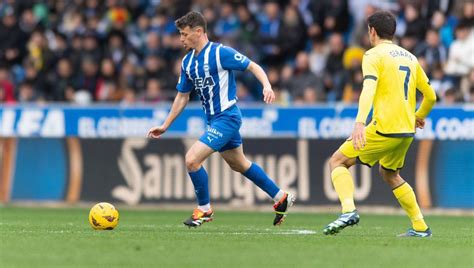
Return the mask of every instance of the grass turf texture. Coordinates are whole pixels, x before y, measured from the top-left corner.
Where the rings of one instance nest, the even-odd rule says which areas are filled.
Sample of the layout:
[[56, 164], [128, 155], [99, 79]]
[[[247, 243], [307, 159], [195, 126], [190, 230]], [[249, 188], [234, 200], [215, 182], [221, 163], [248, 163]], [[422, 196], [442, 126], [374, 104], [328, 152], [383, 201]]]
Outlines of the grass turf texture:
[[346, 229], [336, 236], [324, 236], [321, 230], [326, 224], [335, 219], [337, 215], [297, 213], [290, 214], [285, 223], [280, 227], [272, 227], [273, 213], [216, 212], [214, 222], [208, 223], [197, 229], [188, 229], [182, 225], [182, 220], [189, 216], [189, 211], [152, 211], [120, 210], [120, 223], [115, 231], [94, 231], [87, 222], [88, 210], [80, 209], [55, 209], [3, 207], [0, 211], [0, 267], [81, 267], [103, 265], [109, 267], [182, 267], [190, 266], [217, 267], [379, 267], [474, 267], [473, 234], [473, 217], [427, 216], [427, 220], [435, 235], [430, 239], [400, 238], [395, 236], [409, 227], [409, 220], [403, 216], [369, 215], [362, 214], [359, 226]]

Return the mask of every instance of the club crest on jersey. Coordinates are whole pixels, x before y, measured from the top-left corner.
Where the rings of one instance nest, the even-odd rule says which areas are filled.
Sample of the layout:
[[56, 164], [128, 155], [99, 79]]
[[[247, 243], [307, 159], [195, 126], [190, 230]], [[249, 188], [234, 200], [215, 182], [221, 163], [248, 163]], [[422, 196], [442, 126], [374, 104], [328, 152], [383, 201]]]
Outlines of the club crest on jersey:
[[205, 88], [207, 87], [211, 87], [215, 86], [215, 83], [212, 77], [213, 76], [207, 76], [203, 78], [202, 77], [196, 78], [194, 80], [194, 84], [197, 89]]

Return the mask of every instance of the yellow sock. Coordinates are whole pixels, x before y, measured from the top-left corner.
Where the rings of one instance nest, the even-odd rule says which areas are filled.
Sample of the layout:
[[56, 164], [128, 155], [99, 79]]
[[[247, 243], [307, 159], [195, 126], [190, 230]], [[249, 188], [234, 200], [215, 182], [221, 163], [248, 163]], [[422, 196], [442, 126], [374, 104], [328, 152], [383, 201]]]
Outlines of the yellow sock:
[[393, 192], [395, 196], [399, 202], [401, 206], [405, 211], [408, 215], [412, 223], [413, 229], [417, 231], [425, 231], [428, 227], [425, 222], [419, 206], [418, 206], [414, 192], [410, 185], [407, 183], [403, 183], [403, 184], [394, 189]]
[[355, 210], [354, 197], [353, 199], [354, 191], [354, 186], [352, 177], [348, 169], [344, 167], [337, 167], [332, 171], [331, 176], [333, 184], [335, 189], [338, 194], [342, 207], [342, 213], [350, 212]]

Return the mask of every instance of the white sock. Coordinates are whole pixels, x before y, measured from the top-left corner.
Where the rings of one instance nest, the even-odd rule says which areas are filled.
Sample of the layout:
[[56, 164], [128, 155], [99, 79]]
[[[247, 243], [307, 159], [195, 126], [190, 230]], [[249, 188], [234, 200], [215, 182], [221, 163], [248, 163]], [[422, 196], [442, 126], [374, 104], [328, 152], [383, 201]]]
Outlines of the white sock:
[[284, 191], [280, 190], [279, 191], [273, 198], [274, 202], [276, 202], [280, 201], [281, 197], [282, 199], [285, 193]]
[[197, 208], [204, 212], [206, 212], [210, 210], [211, 208], [211, 206], [209, 202], [208, 204], [204, 205], [200, 206], [202, 205], [197, 206], [199, 207]]

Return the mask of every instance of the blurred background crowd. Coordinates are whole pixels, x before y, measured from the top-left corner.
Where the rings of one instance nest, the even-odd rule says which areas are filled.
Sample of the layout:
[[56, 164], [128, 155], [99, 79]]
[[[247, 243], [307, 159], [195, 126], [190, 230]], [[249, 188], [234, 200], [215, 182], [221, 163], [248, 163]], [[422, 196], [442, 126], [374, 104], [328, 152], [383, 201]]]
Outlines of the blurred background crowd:
[[[362, 88], [361, 60], [365, 50], [370, 49], [365, 18], [378, 9], [391, 10], [397, 17], [396, 42], [416, 55], [427, 73], [441, 103], [474, 102], [474, 2], [466, 0], [397, 0], [294, 0], [284, 1], [244, 0], [221, 1], [207, 0], [26, 0], [3, 0], [0, 4], [0, 103], [49, 102], [71, 102], [83, 104], [108, 102], [129, 105], [140, 103], [158, 103], [172, 100], [176, 92], [175, 88], [184, 51], [174, 24], [175, 19], [191, 10], [201, 11], [208, 20], [208, 34], [210, 39], [233, 47], [264, 67], [277, 95], [277, 103], [284, 105], [330, 102], [356, 103]], [[261, 101], [261, 87], [249, 72], [237, 73], [239, 102]]]

